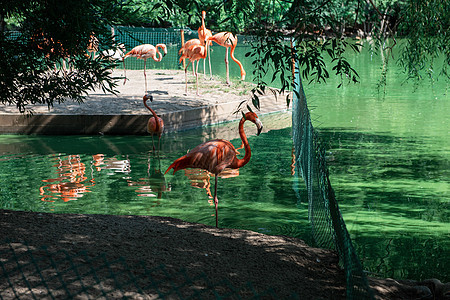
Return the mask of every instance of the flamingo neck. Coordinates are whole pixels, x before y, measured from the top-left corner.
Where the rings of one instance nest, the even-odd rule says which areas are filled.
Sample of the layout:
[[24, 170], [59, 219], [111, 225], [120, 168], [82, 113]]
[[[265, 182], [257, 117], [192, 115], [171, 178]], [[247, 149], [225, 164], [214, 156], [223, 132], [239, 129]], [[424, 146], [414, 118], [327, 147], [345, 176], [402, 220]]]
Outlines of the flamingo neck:
[[205, 19], [205, 14], [202, 13], [202, 25], [203, 31], [206, 27], [205, 26], [204, 17]]
[[[231, 59], [239, 65], [240, 69], [241, 76], [241, 80], [245, 80], [246, 73], [241, 62], [234, 57], [234, 52], [236, 45], [237, 44], [232, 44], [234, 45], [231, 48], [230, 55]], [[236, 42], [237, 43], [237, 39]]]
[[160, 128], [160, 126], [158, 118], [159, 118], [154, 110], [149, 107], [146, 102], [147, 100], [148, 99], [144, 100], [144, 105], [149, 111], [150, 109], [150, 111], [155, 119], [155, 131], [158, 132], [159, 132]]
[[162, 47], [162, 46], [157, 45], [155, 48], [156, 48], [156, 54], [153, 58], [156, 62], [160, 62], [162, 60], [163, 56], [159, 50], [158, 48], [164, 49]]
[[244, 117], [240, 120], [239, 127], [239, 134], [244, 145], [245, 154], [243, 158], [244, 159], [237, 159], [237, 162], [236, 167], [238, 168], [242, 167], [247, 164], [250, 160], [251, 156], [251, 149], [246, 136], [244, 129], [244, 122], [246, 121]]

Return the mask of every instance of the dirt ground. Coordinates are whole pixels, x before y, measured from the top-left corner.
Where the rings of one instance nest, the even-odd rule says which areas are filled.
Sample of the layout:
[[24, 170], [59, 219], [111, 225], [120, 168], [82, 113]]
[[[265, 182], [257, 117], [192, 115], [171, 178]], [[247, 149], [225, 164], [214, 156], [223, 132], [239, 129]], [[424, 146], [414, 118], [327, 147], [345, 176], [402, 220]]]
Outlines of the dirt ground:
[[[249, 299], [259, 295], [264, 299], [280, 298], [315, 299], [346, 299], [346, 293], [344, 272], [338, 265], [338, 256], [332, 251], [310, 247], [299, 239], [282, 236], [271, 236], [243, 230], [210, 227], [170, 218], [146, 216], [122, 216], [67, 214], [54, 214], [0, 210], [0, 259], [3, 273], [0, 277], [0, 299], [14, 299], [14, 293], [24, 300], [35, 297], [43, 299], [55, 298], [59, 299], [74, 298], [78, 299], [109, 298], [155, 299], [159, 297], [167, 299], [191, 298], [196, 299], [214, 299], [220, 297], [228, 299]], [[247, 100], [249, 85], [234, 83], [230, 88], [218, 79], [211, 81], [201, 78], [199, 93], [207, 97], [195, 96], [195, 85], [191, 73], [188, 94], [184, 91], [184, 72], [165, 70], [148, 70], [148, 88], [155, 98], [152, 107], [161, 113], [226, 102]], [[92, 91], [84, 104], [68, 102], [54, 107], [49, 112], [47, 107], [35, 107], [35, 114], [148, 114], [142, 103], [144, 84], [142, 71], [128, 71], [129, 82], [119, 85], [120, 96], [109, 95], [99, 91]], [[420, 282], [369, 278], [376, 299], [444, 299], [444, 291], [450, 294], [450, 288], [435, 280]], [[16, 113], [13, 107], [1, 107], [0, 114]], [[39, 273], [33, 265], [27, 264], [32, 259], [41, 268]], [[23, 280], [22, 273], [28, 277], [28, 284]], [[281, 108], [285, 105], [281, 99], [277, 104]], [[18, 260], [23, 267], [19, 270], [17, 266]], [[118, 70], [115, 75], [120, 77], [122, 71]], [[47, 285], [41, 284], [43, 278]]]
[[[180, 70], [147, 70], [147, 89], [154, 99], [150, 106], [159, 114], [192, 109], [200, 107], [230, 103], [236, 103], [236, 107], [243, 101], [251, 101], [251, 89], [255, 86], [250, 82], [232, 81], [231, 86], [226, 85], [224, 79], [215, 76], [211, 79], [199, 75], [199, 97], [196, 93], [195, 77], [188, 71], [188, 93], [185, 92], [185, 72]], [[142, 99], [145, 94], [145, 85], [143, 70], [126, 70], [127, 80], [124, 84], [124, 70], [116, 69], [111, 76], [117, 78], [117, 88], [118, 94], [104, 93], [102, 89], [91, 90], [82, 104], [69, 100], [55, 105], [49, 109], [47, 105], [33, 105], [32, 108], [35, 115], [116, 115], [149, 115], [148, 110], [142, 105]], [[286, 102], [283, 96], [274, 99], [273, 95], [269, 92], [270, 99], [266, 99], [262, 103], [260, 113], [278, 111], [286, 108]], [[16, 105], [0, 106], [0, 115], [18, 114]]]
[[[50, 292], [59, 299], [69, 298], [67, 294], [76, 295], [80, 290], [79, 281], [70, 268], [76, 265], [84, 286], [92, 286], [75, 299], [103, 298], [99, 285], [107, 292], [104, 298], [115, 299], [125, 296], [134, 299], [155, 299], [162, 295], [166, 299], [177, 299], [191, 297], [195, 299], [213, 299], [220, 295], [233, 299], [240, 297], [245, 299], [260, 295], [265, 299], [281, 298], [314, 299], [345, 299], [345, 283], [344, 272], [339, 267], [336, 252], [310, 247], [299, 239], [283, 236], [271, 236], [244, 230], [208, 227], [204, 225], [184, 222], [178, 219], [147, 216], [122, 216], [67, 214], [54, 214], [0, 210], [0, 235], [3, 242], [0, 246], [1, 260], [5, 274], [9, 274], [9, 280], [0, 279], [0, 298], [5, 299], [13, 298], [14, 292], [8, 282], [13, 282], [15, 291], [21, 294], [20, 300], [32, 298], [29, 290], [21, 278], [21, 273], [26, 273], [34, 284], [33, 293], [47, 299]], [[443, 298], [423, 297], [430, 293], [429, 287], [441, 287], [430, 282], [422, 283], [389, 279], [370, 279], [370, 283], [378, 299], [445, 299]], [[34, 261], [41, 265], [50, 257], [58, 262], [56, 267], [42, 267], [41, 277], [48, 278], [47, 287], [36, 282], [36, 269], [24, 266], [19, 273], [11, 249], [23, 264], [27, 265], [27, 249], [32, 250]], [[66, 283], [65, 289], [55, 277], [56, 268]], [[71, 257], [70, 261], [60, 258], [62, 250]], [[106, 259], [97, 259], [102, 254]], [[121, 282], [119, 291], [116, 282]], [[128, 272], [134, 275], [132, 281]], [[111, 282], [112, 273], [115, 281]]]

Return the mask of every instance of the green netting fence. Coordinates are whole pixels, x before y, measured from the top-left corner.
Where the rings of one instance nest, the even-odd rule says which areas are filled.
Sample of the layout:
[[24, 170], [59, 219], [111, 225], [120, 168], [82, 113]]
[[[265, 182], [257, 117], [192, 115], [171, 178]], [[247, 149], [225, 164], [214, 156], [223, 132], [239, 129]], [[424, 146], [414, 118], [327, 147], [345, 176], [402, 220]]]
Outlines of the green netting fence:
[[[182, 45], [182, 34], [185, 41], [198, 38], [198, 32], [189, 28], [153, 28], [139, 27], [117, 26], [111, 28], [111, 33], [117, 43], [123, 44], [126, 48], [126, 52], [139, 45], [144, 44], [153, 44], [151, 45], [164, 44], [167, 46], [167, 54], [161, 62], [156, 62], [151, 59], [146, 60], [146, 69], [168, 69], [173, 70], [182, 69], [182, 65], [179, 61], [180, 56], [178, 52]], [[127, 70], [140, 70], [144, 69], [144, 60], [132, 57], [128, 57], [125, 61]], [[251, 36], [237, 35], [239, 42], [237, 47], [244, 47], [253, 41], [255, 38]], [[9, 31], [9, 39], [18, 39], [21, 35], [20, 31]], [[118, 70], [123, 68], [123, 64], [117, 64]], [[100, 51], [105, 50], [100, 46]]]
[[[147, 69], [180, 69], [178, 50], [181, 48], [181, 33], [182, 29], [172, 28], [167, 29], [163, 28], [126, 27], [119, 27], [113, 27], [113, 32], [116, 41], [125, 45], [127, 53], [133, 48], [141, 44], [153, 44], [151, 45], [164, 44], [167, 46], [167, 54], [161, 62], [156, 62], [151, 59], [147, 59]], [[139, 70], [144, 68], [144, 61], [133, 57], [126, 58], [126, 69]], [[182, 30], [186, 38], [197, 38], [198, 34], [187, 28]], [[119, 64], [118, 69], [123, 67]]]
[[[300, 196], [304, 194], [308, 201], [308, 214], [315, 241], [320, 247], [338, 250], [341, 265], [345, 269], [347, 299], [374, 299], [373, 293], [370, 288], [358, 257], [353, 246], [344, 221], [341, 215], [329, 177], [325, 156], [325, 150], [312, 124], [306, 98], [302, 86], [297, 62], [295, 68], [295, 77], [292, 114], [292, 121], [295, 162], [295, 177], [294, 186], [300, 201], [305, 200]], [[304, 181], [306, 191], [301, 192], [300, 181]]]
[[[151, 59], [147, 60], [147, 68], [152, 69], [181, 69], [178, 52], [182, 45], [182, 34], [185, 41], [198, 38], [198, 32], [189, 28], [155, 28], [133, 27], [123, 27], [119, 26], [113, 28], [112, 31], [117, 42], [126, 45], [126, 50], [129, 51], [133, 48], [141, 44], [149, 44], [156, 45], [161, 43], [166, 45], [168, 53], [161, 62], [155, 62]], [[126, 59], [126, 69], [139, 70], [144, 68], [144, 64], [143, 60], [130, 57]], [[237, 47], [243, 47], [253, 40], [253, 37], [249, 36], [237, 35], [239, 42]], [[117, 67], [122, 69], [122, 64]]]

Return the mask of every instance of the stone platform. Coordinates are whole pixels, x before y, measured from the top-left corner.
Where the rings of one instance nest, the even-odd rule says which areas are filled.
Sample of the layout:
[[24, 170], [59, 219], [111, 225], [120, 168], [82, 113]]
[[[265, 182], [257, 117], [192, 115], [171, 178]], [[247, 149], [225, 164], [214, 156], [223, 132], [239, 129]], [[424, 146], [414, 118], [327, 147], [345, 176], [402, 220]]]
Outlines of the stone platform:
[[[20, 114], [15, 106], [0, 106], [0, 134], [39, 134], [70, 135], [75, 134], [88, 135], [107, 134], [111, 135], [146, 134], [146, 124], [151, 113], [144, 107], [142, 99], [145, 93], [143, 70], [126, 70], [127, 81], [124, 85], [122, 80], [118, 81], [118, 95], [104, 93], [100, 90], [95, 90], [90, 92], [85, 102], [80, 104], [69, 100], [50, 109], [46, 106], [33, 106], [34, 111], [32, 115]], [[246, 105], [251, 103], [250, 92], [252, 85], [246, 82], [241, 82], [237, 79], [228, 87], [220, 78], [206, 79], [199, 75], [199, 84], [200, 96], [196, 96], [195, 81], [192, 72], [188, 73], [188, 94], [185, 93], [185, 76], [184, 71], [172, 70], [147, 70], [147, 77], [148, 89], [155, 100], [149, 104], [165, 122], [166, 132], [177, 131], [234, 120], [241, 118], [240, 107], [246, 112]], [[285, 96], [276, 97], [272, 94], [261, 97], [261, 111], [254, 110], [259, 115], [287, 110]], [[113, 76], [123, 77], [123, 70], [115, 70]]]

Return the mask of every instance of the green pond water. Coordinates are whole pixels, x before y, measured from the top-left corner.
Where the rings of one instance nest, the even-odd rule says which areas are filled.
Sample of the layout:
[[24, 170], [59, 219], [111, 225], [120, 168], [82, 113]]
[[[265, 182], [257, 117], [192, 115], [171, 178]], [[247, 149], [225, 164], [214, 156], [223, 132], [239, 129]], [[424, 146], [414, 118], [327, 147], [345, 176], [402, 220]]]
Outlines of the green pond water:
[[[448, 117], [450, 110], [447, 84], [439, 81], [431, 85], [427, 81], [419, 85], [404, 84], [400, 70], [393, 64], [389, 67], [385, 95], [377, 93], [376, 84], [380, 78], [380, 57], [366, 51], [351, 60], [361, 77], [361, 83], [337, 89], [337, 81], [330, 80], [327, 85], [306, 85], [305, 90], [314, 124], [326, 146], [331, 181], [346, 225], [365, 270], [380, 276], [419, 280], [432, 277], [450, 282], [450, 229], [449, 158], [450, 150]], [[152, 150], [152, 142], [150, 136], [26, 136], [8, 135], [0, 136], [0, 207], [7, 209], [63, 213], [125, 214], [168, 216], [215, 226], [214, 207], [208, 194], [208, 186], [213, 193], [214, 178], [197, 171], [180, 171], [175, 174], [162, 175], [171, 162], [205, 140], [224, 136], [238, 146], [237, 122], [182, 132], [166, 134], [162, 140], [161, 151], [156, 155]], [[269, 234], [282, 234], [301, 238], [313, 245], [308, 217], [307, 199], [296, 199], [291, 172], [292, 137], [289, 122], [290, 112], [261, 116], [266, 130], [258, 137], [254, 135], [256, 129], [250, 125], [246, 127], [253, 152], [250, 162], [237, 173], [229, 173], [219, 179], [219, 226], [247, 229]], [[224, 74], [223, 56], [219, 54], [213, 61], [217, 66], [215, 73]], [[238, 66], [231, 61], [230, 68], [234, 81], [240, 76]], [[247, 66], [252, 63], [244, 58], [245, 50], [235, 55]], [[247, 67], [247, 74], [251, 74], [251, 67]]]
[[[363, 265], [371, 272], [397, 278], [421, 279], [435, 277], [448, 282], [450, 278], [450, 129], [449, 123], [450, 107], [448, 92], [448, 82], [436, 81], [432, 84], [426, 80], [417, 86], [412, 83], [405, 83], [400, 69], [393, 63], [389, 66], [385, 96], [378, 94], [376, 87], [381, 75], [380, 56], [372, 55], [365, 49], [362, 54], [351, 61], [357, 66], [361, 79], [361, 84], [345, 86], [341, 89], [312, 86], [305, 87], [313, 121], [328, 149], [331, 180], [343, 216]], [[336, 86], [337, 81], [330, 81], [331, 85]]]

